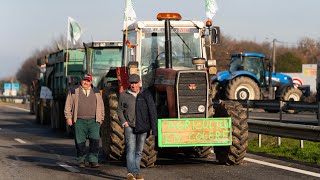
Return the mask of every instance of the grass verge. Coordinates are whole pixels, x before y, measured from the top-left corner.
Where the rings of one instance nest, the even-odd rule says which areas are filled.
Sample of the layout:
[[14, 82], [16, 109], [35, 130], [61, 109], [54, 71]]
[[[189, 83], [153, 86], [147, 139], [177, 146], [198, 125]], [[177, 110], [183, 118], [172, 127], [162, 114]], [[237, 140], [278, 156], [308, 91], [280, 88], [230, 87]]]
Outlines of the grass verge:
[[316, 164], [320, 164], [320, 142], [304, 141], [304, 148], [300, 148], [300, 140], [285, 138], [281, 138], [281, 144], [279, 147], [277, 137], [262, 135], [261, 147], [259, 149], [258, 144], [258, 136], [254, 137], [253, 139], [249, 141], [249, 145], [248, 149], [251, 151], [264, 153], [280, 157], [283, 157], [295, 160], [312, 163]]

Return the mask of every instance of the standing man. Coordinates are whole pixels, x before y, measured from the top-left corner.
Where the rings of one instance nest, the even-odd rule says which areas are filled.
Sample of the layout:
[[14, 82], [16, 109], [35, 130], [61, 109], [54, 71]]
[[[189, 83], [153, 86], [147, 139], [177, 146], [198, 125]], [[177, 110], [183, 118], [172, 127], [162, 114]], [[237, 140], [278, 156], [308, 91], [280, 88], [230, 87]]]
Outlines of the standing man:
[[[75, 136], [75, 142], [77, 154], [77, 160], [79, 164], [79, 167], [84, 168], [85, 166], [85, 161], [88, 161], [90, 166], [93, 168], [99, 168], [98, 160], [98, 156], [100, 133], [100, 126], [104, 119], [104, 104], [101, 96], [98, 89], [94, 88], [92, 85], [92, 75], [84, 74], [83, 78], [81, 82], [81, 86], [70, 90], [66, 100], [64, 114], [65, 112], [66, 123], [70, 126], [74, 126]], [[89, 152], [87, 156], [86, 149], [86, 140], [89, 139]]]
[[140, 170], [140, 165], [142, 154], [143, 149], [148, 132], [150, 132], [150, 126], [152, 126], [153, 134], [157, 133], [157, 118], [156, 107], [152, 96], [149, 90], [142, 91], [141, 86], [140, 80], [140, 76], [136, 74], [133, 74], [129, 76], [130, 87], [119, 95], [119, 103], [117, 112], [122, 125], [124, 128], [126, 148], [126, 158], [127, 168], [128, 172], [127, 177], [128, 180], [143, 180], [144, 178], [139, 174]]

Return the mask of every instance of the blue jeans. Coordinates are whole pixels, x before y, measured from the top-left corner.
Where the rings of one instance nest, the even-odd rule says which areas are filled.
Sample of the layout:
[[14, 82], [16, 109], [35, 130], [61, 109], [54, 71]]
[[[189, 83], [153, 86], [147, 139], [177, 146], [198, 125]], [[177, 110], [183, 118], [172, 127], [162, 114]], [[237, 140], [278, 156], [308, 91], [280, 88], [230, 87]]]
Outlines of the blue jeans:
[[126, 152], [127, 169], [129, 173], [134, 174], [134, 175], [139, 174], [140, 169], [140, 165], [142, 154], [143, 149], [145, 142], [147, 134], [147, 133], [138, 134], [134, 134], [133, 131], [134, 130], [130, 127], [125, 127], [125, 132]]

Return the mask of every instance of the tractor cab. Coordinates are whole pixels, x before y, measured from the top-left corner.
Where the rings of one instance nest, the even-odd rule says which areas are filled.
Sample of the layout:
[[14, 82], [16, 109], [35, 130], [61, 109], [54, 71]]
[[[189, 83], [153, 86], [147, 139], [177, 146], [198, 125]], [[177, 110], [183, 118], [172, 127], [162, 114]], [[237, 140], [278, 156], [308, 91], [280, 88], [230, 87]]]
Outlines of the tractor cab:
[[121, 65], [122, 53], [122, 44], [124, 44], [120, 41], [94, 41], [96, 42], [84, 43], [85, 51], [84, 66], [83, 70], [86, 72], [93, 75], [93, 86], [102, 89], [104, 85], [106, 80], [104, 78], [108, 73], [115, 72], [115, 68], [120, 66]]
[[248, 73], [258, 81], [262, 86], [266, 84], [265, 79], [266, 81], [265, 72], [265, 57], [263, 54], [251, 53], [242, 53], [238, 54], [232, 54], [231, 57], [230, 67], [229, 72], [234, 73], [238, 71], [244, 71]]
[[[153, 85], [152, 77], [153, 77], [156, 69], [161, 68], [166, 68], [165, 34], [165, 28], [162, 21], [144, 21], [133, 24], [129, 27], [127, 43], [134, 44], [134, 48], [127, 48], [127, 50], [124, 57], [126, 62], [138, 61], [138, 71], [142, 78], [142, 83], [143, 87], [148, 87]], [[201, 22], [181, 21], [171, 21], [172, 58], [170, 68], [177, 70], [193, 69], [192, 58], [195, 57], [204, 57], [204, 51], [202, 51], [201, 30], [205, 24]]]

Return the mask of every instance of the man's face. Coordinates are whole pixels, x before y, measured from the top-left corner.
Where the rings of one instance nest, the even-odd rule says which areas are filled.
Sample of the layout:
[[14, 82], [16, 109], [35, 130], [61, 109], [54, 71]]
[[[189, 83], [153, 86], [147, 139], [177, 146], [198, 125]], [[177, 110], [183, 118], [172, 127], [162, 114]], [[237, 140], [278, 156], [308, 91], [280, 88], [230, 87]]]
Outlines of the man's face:
[[138, 83], [130, 83], [130, 89], [135, 93], [139, 93], [140, 89], [140, 82], [136, 82]]
[[89, 80], [87, 80], [85, 79], [81, 81], [81, 86], [85, 89], [89, 89], [91, 86], [92, 82]]

